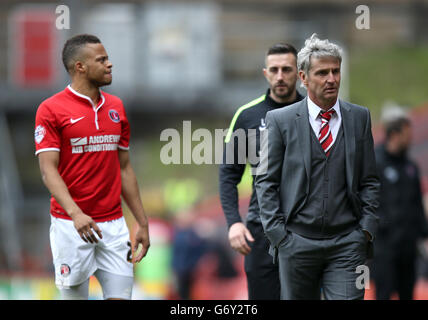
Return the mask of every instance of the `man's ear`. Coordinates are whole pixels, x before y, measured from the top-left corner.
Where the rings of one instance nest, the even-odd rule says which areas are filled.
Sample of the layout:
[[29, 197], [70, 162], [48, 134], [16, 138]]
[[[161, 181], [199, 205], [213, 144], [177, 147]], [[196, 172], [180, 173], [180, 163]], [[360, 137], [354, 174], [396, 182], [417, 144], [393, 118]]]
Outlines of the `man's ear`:
[[74, 71], [77, 72], [82, 73], [86, 72], [86, 65], [81, 61], [76, 61], [74, 64]]
[[299, 71], [299, 76], [302, 84], [306, 87], [307, 87], [307, 77], [304, 71], [300, 70], [302, 71]]
[[265, 68], [263, 68], [263, 74], [266, 79], [267, 77], [267, 69]]

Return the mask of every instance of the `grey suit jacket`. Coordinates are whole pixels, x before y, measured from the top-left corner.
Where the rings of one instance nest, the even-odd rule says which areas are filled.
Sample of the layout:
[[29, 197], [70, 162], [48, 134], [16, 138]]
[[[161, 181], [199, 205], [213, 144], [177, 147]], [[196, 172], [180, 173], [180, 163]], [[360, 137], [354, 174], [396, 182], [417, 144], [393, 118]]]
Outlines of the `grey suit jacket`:
[[[260, 166], [267, 166], [266, 173], [257, 175], [255, 179], [255, 184], [260, 210], [261, 221], [272, 248], [276, 247], [286, 235], [286, 228], [287, 220], [304, 206], [309, 193], [311, 170], [311, 153], [310, 128], [307, 103], [307, 97], [301, 101], [289, 106], [268, 112], [266, 116], [266, 122], [268, 133], [268, 143], [262, 144]], [[353, 212], [359, 220], [360, 227], [369, 232], [374, 239], [378, 222], [378, 218], [375, 213], [378, 206], [378, 201], [380, 184], [376, 169], [370, 114], [367, 108], [339, 100], [342, 117], [342, 124], [344, 133], [347, 194], [352, 205]]]

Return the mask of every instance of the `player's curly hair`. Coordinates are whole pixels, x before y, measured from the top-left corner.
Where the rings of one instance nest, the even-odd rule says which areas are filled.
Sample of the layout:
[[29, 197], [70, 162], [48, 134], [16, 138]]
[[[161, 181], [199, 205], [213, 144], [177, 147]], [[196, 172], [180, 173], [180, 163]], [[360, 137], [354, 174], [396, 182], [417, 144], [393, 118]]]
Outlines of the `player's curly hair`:
[[305, 46], [298, 52], [297, 57], [297, 66], [299, 71], [303, 71], [306, 75], [310, 69], [311, 63], [311, 57], [317, 58], [326, 57], [333, 57], [337, 58], [341, 63], [342, 59], [342, 49], [337, 45], [328, 41], [328, 39], [322, 40], [318, 38], [315, 32], [310, 38], [305, 41]]
[[94, 35], [86, 34], [81, 34], [74, 36], [66, 41], [63, 48], [62, 53], [62, 60], [66, 70], [69, 74], [72, 72], [75, 61], [78, 56], [80, 49], [84, 46], [89, 43], [101, 43], [100, 39]]

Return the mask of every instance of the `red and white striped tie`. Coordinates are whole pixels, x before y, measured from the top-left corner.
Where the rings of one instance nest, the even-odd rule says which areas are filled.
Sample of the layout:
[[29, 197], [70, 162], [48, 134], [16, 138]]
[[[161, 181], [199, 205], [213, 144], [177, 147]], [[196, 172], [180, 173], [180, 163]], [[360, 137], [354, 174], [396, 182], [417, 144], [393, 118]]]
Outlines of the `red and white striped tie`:
[[329, 121], [335, 112], [334, 108], [326, 112], [322, 111], [320, 113], [321, 120], [322, 122], [318, 138], [321, 145], [327, 156], [329, 155], [331, 148], [333, 145], [333, 139], [329, 124]]

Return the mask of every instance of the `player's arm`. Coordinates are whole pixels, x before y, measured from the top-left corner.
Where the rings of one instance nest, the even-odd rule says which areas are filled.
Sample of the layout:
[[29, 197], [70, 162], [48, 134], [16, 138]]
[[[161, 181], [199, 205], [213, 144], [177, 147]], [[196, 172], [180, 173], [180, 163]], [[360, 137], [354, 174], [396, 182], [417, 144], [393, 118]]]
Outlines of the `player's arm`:
[[[221, 203], [228, 227], [228, 236], [231, 247], [242, 254], [247, 255], [251, 250], [250, 246], [247, 244], [247, 240], [253, 242], [254, 240], [250, 232], [242, 221], [239, 211], [239, 207], [238, 203], [239, 199], [238, 190], [237, 186], [240, 182], [244, 173], [246, 165], [245, 163], [239, 163], [240, 156], [244, 159], [246, 159], [246, 154], [241, 154], [244, 150], [238, 147], [238, 143], [232, 135], [230, 138], [225, 140], [223, 156], [223, 161], [219, 168], [219, 190]], [[240, 117], [237, 118], [236, 127], [240, 128]], [[228, 160], [228, 153], [232, 154], [233, 161]], [[232, 125], [228, 130], [234, 130], [236, 126]]]
[[251, 250], [247, 243], [247, 240], [251, 242], [254, 240], [250, 232], [242, 221], [239, 213], [238, 198], [238, 190], [237, 186], [241, 179], [246, 166], [244, 165], [223, 164], [219, 167], [219, 187], [221, 203], [229, 229], [228, 233], [229, 243], [233, 249], [245, 255], [247, 255]]
[[100, 238], [102, 238], [101, 231], [91, 217], [82, 212], [82, 211], [72, 198], [64, 181], [58, 172], [59, 152], [53, 151], [46, 151], [38, 154], [40, 168], [42, 179], [45, 185], [55, 199], [73, 220], [74, 226], [82, 239], [86, 242], [99, 242], [93, 233], [92, 229], [97, 233]]
[[147, 254], [150, 244], [148, 226], [148, 220], [145, 214], [140, 196], [139, 188], [135, 174], [130, 162], [128, 150], [119, 150], [119, 156], [122, 184], [122, 196], [136, 220], [138, 228], [135, 238], [135, 242], [133, 246], [133, 252], [137, 252], [138, 246], [141, 242], [142, 249], [136, 258], [132, 258], [137, 262], [141, 261], [143, 257]]

